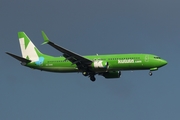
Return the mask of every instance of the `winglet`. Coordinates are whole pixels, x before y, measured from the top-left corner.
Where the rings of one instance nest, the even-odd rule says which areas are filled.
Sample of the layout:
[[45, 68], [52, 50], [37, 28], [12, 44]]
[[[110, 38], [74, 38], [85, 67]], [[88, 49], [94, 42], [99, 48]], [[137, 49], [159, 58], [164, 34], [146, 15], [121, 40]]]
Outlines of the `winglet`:
[[48, 43], [49, 41], [49, 39], [43, 30], [42, 33], [42, 34], [44, 41], [42, 44], [43, 45]]

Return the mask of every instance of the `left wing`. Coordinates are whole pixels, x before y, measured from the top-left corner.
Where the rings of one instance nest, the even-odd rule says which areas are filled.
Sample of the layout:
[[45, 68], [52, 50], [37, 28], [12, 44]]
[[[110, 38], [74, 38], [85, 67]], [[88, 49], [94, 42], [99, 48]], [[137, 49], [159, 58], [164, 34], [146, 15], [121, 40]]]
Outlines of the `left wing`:
[[42, 44], [48, 44], [56, 49], [61, 52], [62, 52], [64, 57], [71, 62], [73, 63], [71, 64], [75, 64], [77, 65], [79, 69], [87, 69], [88, 67], [88, 65], [92, 64], [93, 61], [90, 60], [78, 54], [66, 49], [62, 47], [57, 45], [49, 40], [47, 36], [44, 32], [45, 31], [42, 31], [42, 35], [44, 39], [44, 43]]

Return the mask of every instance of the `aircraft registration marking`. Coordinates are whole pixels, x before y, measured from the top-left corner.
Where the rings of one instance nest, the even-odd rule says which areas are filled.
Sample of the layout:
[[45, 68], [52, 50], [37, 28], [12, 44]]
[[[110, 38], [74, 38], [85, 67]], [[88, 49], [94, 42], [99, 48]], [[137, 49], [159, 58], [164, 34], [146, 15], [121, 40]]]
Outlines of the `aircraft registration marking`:
[[53, 66], [53, 64], [46, 64], [46, 66]]

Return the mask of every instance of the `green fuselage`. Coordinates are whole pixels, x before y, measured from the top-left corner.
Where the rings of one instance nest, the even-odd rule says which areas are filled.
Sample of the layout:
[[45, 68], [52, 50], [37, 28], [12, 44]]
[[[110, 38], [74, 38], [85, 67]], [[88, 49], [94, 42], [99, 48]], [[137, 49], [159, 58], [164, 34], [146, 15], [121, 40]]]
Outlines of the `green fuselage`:
[[47, 44], [54, 48], [62, 53], [62, 56], [58, 57], [42, 54], [37, 48], [25, 33], [26, 32], [18, 32], [18, 36], [22, 55], [22, 57], [16, 55], [8, 52], [5, 53], [7, 54], [19, 61], [20, 61], [22, 65], [35, 69], [37, 69], [43, 71], [55, 72], [59, 73], [80, 72], [85, 76], [89, 76], [89, 77], [91, 81], [95, 81], [96, 80], [95, 75], [100, 75], [106, 78], [119, 78], [121, 75], [121, 71], [128, 70], [150, 70], [149, 75], [151, 76], [153, 71], [157, 70], [161, 67], [167, 64], [167, 61], [166, 61], [155, 55], [149, 54], [120, 54], [98, 55], [94, 55], [82, 56], [76, 53], [54, 43], [54, 42], [50, 41], [46, 34], [42, 30], [42, 35], [44, 40], [43, 44]]
[[[156, 70], [160, 67], [161, 67], [167, 64], [167, 62], [159, 57], [155, 55], [149, 54], [113, 54], [109, 55], [100, 55], [82, 56], [90, 60], [95, 61], [99, 60], [102, 61], [108, 62], [109, 68], [108, 66], [108, 71], [114, 71], [133, 70], [152, 70], [150, 71]], [[32, 68], [41, 70], [45, 71], [54, 72], [63, 72], [61, 73], [70, 72], [82, 72], [82, 70], [79, 70], [76, 65], [77, 64], [73, 64], [70, 61], [63, 57], [55, 57], [44, 55], [42, 56], [38, 56], [43, 59], [42, 60], [36, 61], [26, 64], [27, 67], [31, 67]], [[95, 69], [92, 67], [93, 70], [99, 72], [97, 71], [101, 71], [101, 69]]]

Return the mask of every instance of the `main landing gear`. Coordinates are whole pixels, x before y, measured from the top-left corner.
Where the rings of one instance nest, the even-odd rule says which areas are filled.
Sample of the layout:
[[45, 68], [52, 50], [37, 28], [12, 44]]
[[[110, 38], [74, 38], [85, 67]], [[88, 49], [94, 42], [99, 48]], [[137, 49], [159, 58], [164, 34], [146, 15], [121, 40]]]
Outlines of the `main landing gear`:
[[96, 79], [94, 75], [96, 75], [94, 73], [84, 72], [81, 73], [85, 76], [89, 76], [91, 81], [93, 81], [93, 83]]
[[151, 77], [153, 75], [152, 71], [150, 71], [149, 74]]
[[94, 75], [90, 75], [89, 78], [90, 76], [90, 80], [94, 82], [96, 79]]

